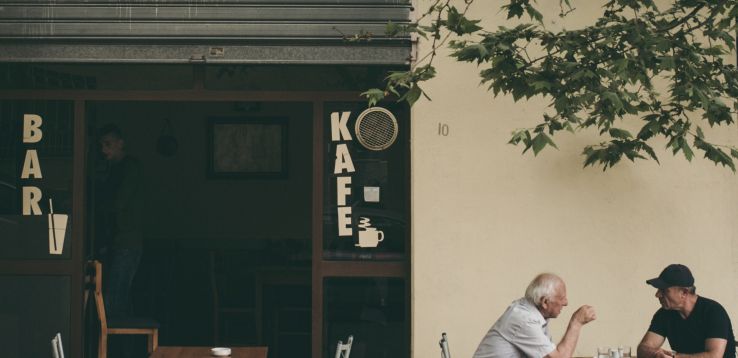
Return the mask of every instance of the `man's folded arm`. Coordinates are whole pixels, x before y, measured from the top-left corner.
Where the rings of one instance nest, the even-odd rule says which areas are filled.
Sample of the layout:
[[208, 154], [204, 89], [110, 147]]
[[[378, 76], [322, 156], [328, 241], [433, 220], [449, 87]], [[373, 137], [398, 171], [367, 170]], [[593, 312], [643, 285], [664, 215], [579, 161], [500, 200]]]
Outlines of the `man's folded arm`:
[[654, 358], [663, 357], [666, 353], [666, 356], [670, 356], [668, 351], [661, 349], [661, 347], [665, 341], [665, 337], [653, 332], [648, 331], [644, 336], [638, 346], [637, 351], [637, 356], [644, 358]]
[[723, 358], [727, 344], [727, 340], [722, 338], [709, 338], [705, 340], [705, 352], [698, 353], [692, 354], [683, 354], [677, 352], [676, 357], [681, 358]]

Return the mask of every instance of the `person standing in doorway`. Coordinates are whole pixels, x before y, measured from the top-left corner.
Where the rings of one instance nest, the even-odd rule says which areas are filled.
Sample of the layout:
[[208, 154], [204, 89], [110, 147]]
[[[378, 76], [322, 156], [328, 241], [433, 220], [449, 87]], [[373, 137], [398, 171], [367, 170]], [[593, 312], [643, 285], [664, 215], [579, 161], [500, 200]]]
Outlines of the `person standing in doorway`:
[[103, 156], [109, 165], [108, 175], [102, 184], [104, 196], [101, 212], [105, 223], [105, 239], [99, 251], [104, 265], [103, 278], [104, 278], [103, 289], [106, 313], [110, 317], [124, 317], [130, 314], [131, 303], [130, 298], [131, 286], [142, 256], [144, 195], [141, 165], [137, 159], [127, 154], [125, 141], [119, 128], [111, 123], [99, 129], [99, 142]]

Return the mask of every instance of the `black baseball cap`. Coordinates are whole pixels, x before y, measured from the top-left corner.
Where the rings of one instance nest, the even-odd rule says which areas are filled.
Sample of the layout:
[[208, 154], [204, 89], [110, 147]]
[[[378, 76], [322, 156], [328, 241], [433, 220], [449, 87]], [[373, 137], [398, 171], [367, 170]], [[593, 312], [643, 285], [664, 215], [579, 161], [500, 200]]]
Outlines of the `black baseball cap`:
[[687, 266], [680, 264], [671, 264], [664, 269], [657, 278], [654, 278], [646, 281], [646, 283], [658, 289], [663, 289], [674, 286], [683, 287], [690, 287], [694, 285], [694, 279], [690, 270]]

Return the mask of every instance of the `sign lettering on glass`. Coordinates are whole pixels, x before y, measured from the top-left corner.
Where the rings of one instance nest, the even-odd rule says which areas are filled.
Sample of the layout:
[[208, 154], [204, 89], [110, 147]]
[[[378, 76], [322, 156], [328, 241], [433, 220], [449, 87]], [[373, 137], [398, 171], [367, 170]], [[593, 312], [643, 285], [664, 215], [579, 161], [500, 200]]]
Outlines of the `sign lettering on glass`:
[[[49, 205], [50, 213], [48, 214], [49, 230], [49, 253], [57, 255], [62, 254], [68, 218], [67, 214], [54, 214], [53, 209], [53, 202], [49, 198]], [[23, 119], [23, 143], [31, 144], [38, 143], [43, 139], [43, 132], [41, 128], [43, 121], [41, 116], [34, 114], [24, 114]], [[26, 216], [33, 215], [42, 215], [39, 203], [43, 196], [40, 188], [36, 186], [24, 186], [22, 188], [22, 215]], [[36, 149], [27, 149], [21, 173], [21, 179], [33, 179], [35, 180], [43, 178], [39, 157]]]
[[[347, 111], [343, 112], [331, 112], [331, 140], [336, 144], [334, 168], [333, 172], [336, 176], [337, 212], [338, 237], [354, 237], [354, 232], [352, 225], [352, 207], [348, 200], [351, 194], [352, 175], [356, 170], [348, 146], [346, 142], [353, 140], [347, 125], [352, 112]], [[359, 220], [358, 242], [354, 246], [362, 248], [376, 248], [384, 239], [384, 233], [371, 225], [371, 218], [361, 216]], [[378, 193], [377, 192], [374, 202], [379, 202]]]
[[[338, 236], [353, 236], [353, 230], [351, 226], [351, 216], [352, 208], [348, 204], [346, 199], [351, 193], [351, 176], [336, 176], [337, 192]], [[352, 138], [348, 130], [347, 123], [351, 112], [333, 112], [331, 115], [331, 137], [333, 142], [351, 141]], [[336, 145], [336, 156], [334, 168], [334, 174], [338, 175], [346, 173], [349, 174], [355, 172], [355, 170], [348, 147], [346, 143], [340, 143]]]
[[[22, 191], [22, 215], [42, 215], [39, 203], [42, 197], [42, 192], [37, 186], [23, 186]], [[37, 143], [41, 141], [43, 134], [41, 127], [43, 120], [39, 115], [31, 114], [24, 114], [23, 133], [23, 143]], [[41, 167], [36, 149], [27, 149], [25, 158], [21, 175], [21, 179], [42, 179]]]

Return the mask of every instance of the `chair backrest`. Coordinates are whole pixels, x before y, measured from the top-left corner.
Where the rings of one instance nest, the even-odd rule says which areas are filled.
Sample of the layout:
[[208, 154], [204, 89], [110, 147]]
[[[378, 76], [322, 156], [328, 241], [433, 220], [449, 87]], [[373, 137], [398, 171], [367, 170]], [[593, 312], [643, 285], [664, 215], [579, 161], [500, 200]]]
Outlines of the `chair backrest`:
[[335, 353], [335, 358], [349, 358], [350, 353], [353, 340], [353, 336], [349, 335], [346, 343], [343, 343], [343, 342], [339, 340], [337, 344], [336, 355]]
[[107, 330], [107, 322], [104, 303], [102, 292], [102, 265], [100, 261], [94, 260], [89, 263], [91, 271], [93, 272], [93, 279], [92, 284], [94, 288], [94, 294], [95, 304], [98, 316], [100, 320], [101, 329]]
[[441, 357], [444, 358], [451, 358], [448, 343], [447, 336], [445, 332], [442, 332], [442, 337], [439, 343], [441, 350]]

